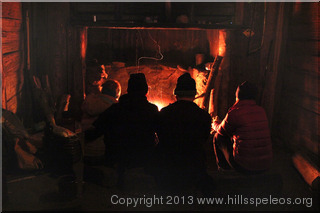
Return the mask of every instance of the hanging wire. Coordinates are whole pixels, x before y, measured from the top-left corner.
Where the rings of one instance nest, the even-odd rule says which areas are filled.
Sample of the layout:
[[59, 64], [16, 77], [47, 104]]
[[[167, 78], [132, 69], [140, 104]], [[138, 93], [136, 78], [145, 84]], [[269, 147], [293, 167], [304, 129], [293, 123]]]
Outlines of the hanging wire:
[[[143, 56], [138, 59], [138, 71], [140, 68], [140, 61], [141, 59], [145, 59], [158, 60], [156, 61], [162, 60], [164, 56], [163, 55], [161, 52], [161, 48], [157, 41], [154, 40], [149, 31], [148, 32], [148, 33], [151, 39], [158, 47], [158, 53], [160, 56], [160, 58], [157, 58], [153, 57]], [[143, 46], [142, 36], [141, 38], [142, 46]], [[141, 34], [140, 35], [141, 37]]]

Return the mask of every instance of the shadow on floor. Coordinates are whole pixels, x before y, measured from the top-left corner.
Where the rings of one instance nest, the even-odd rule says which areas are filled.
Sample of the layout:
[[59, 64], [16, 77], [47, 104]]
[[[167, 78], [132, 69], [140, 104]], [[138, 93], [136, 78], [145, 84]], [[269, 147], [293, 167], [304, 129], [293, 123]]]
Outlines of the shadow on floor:
[[[47, 173], [23, 177], [19, 179], [10, 179], [7, 184], [8, 194], [8, 200], [3, 205], [3, 211], [43, 211], [47, 210], [62, 211], [68, 210], [75, 211], [126, 211], [130, 210], [139, 211], [229, 211], [237, 210], [266, 211], [306, 211], [319, 209], [318, 194], [313, 193], [309, 187], [292, 165], [290, 153], [284, 151], [279, 148], [275, 148], [273, 169], [265, 175], [247, 177], [230, 172], [224, 173], [218, 173], [211, 159], [208, 171], [215, 183], [215, 188], [209, 196], [204, 194], [196, 188], [190, 188], [182, 192], [174, 194], [159, 188], [151, 176], [144, 173], [142, 169], [132, 169], [127, 172], [125, 178], [125, 186], [123, 190], [119, 190], [116, 186], [117, 173], [112, 169], [101, 165], [85, 165], [84, 173], [85, 181], [81, 183], [69, 183], [72, 185], [65, 185], [61, 191], [61, 178], [51, 176]], [[69, 187], [69, 191], [65, 189]]]

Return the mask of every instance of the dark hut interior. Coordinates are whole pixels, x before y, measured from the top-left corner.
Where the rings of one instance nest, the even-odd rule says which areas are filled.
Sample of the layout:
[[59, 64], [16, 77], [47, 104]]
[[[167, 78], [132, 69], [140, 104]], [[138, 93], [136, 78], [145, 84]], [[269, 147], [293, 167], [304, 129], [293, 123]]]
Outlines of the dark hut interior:
[[[257, 104], [265, 109], [270, 126], [274, 156], [271, 171], [264, 175], [249, 177], [231, 174], [222, 174], [217, 171], [211, 147], [207, 147], [208, 173], [213, 177], [216, 186], [210, 197], [229, 198], [227, 203], [202, 203], [198, 200], [205, 195], [191, 190], [179, 195], [171, 194], [162, 195], [151, 176], [138, 169], [127, 172], [127, 189], [120, 191], [115, 186], [116, 173], [111, 169], [92, 161], [87, 161], [82, 151], [77, 152], [77, 145], [72, 146], [72, 153], [80, 156], [78, 161], [72, 165], [72, 169], [78, 175], [79, 181], [68, 181], [67, 177], [51, 172], [49, 163], [42, 169], [32, 170], [15, 168], [9, 161], [16, 155], [15, 151], [4, 153], [5, 135], [2, 135], [2, 211], [64, 210], [85, 211], [169, 210], [289, 210], [319, 210], [319, 71], [318, 67], [319, 51], [319, 2], [186, 2], [165, 1], [161, 2], [49, 2], [1, 2], [1, 47], [2, 109], [12, 113], [22, 126], [17, 127], [40, 139], [40, 144], [54, 142], [55, 137], [45, 137], [49, 111], [42, 107], [45, 103], [57, 113], [63, 97], [69, 97], [68, 117], [60, 119], [60, 123], [79, 138], [80, 150], [83, 150], [84, 137], [79, 124], [81, 120], [81, 105], [88, 90], [87, 81], [89, 61], [96, 60], [104, 67], [107, 77], [121, 82], [122, 94], [126, 93], [129, 74], [143, 72], [146, 76], [149, 86], [148, 100], [161, 108], [175, 101], [173, 93], [177, 79], [183, 72], [189, 72], [196, 81], [198, 94], [205, 94], [196, 100], [197, 104], [214, 116], [223, 118], [235, 100], [235, 92], [238, 85], [245, 80], [253, 82], [258, 86]], [[51, 145], [45, 147], [48, 151], [59, 155], [59, 150], [55, 150]], [[244, 198], [252, 198], [253, 203], [242, 203]], [[187, 198], [192, 198], [199, 203], [187, 203]], [[141, 198], [138, 205], [134, 205], [133, 198]], [[211, 79], [201, 73], [213, 74]]]

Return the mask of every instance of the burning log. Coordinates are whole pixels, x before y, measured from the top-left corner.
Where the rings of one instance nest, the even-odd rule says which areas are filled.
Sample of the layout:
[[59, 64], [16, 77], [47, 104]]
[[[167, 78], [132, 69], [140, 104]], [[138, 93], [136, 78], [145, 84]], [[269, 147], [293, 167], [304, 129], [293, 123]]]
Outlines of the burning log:
[[207, 83], [203, 94], [199, 96], [203, 97], [202, 101], [200, 104], [200, 108], [208, 109], [210, 94], [211, 90], [214, 89], [214, 83], [215, 77], [216, 77], [221, 63], [223, 58], [222, 56], [217, 56], [212, 66], [211, 67]]

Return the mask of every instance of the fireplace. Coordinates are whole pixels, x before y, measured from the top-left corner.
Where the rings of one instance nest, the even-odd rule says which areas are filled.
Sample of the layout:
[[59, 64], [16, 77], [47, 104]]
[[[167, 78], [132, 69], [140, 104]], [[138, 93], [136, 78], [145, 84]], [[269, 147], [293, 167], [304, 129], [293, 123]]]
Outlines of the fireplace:
[[126, 94], [127, 84], [130, 74], [140, 72], [145, 73], [149, 87], [149, 91], [147, 95], [148, 100], [157, 105], [159, 109], [172, 103], [176, 100], [173, 94], [176, 84], [177, 78], [185, 72], [189, 72], [196, 81], [197, 87], [197, 96], [195, 103], [204, 108], [208, 108], [208, 106], [201, 104], [203, 99], [209, 77], [210, 70], [216, 57], [225, 55], [225, 41], [226, 35], [226, 31], [217, 29], [211, 30], [199, 29], [195, 30], [175, 29], [137, 29], [105, 28], [102, 27], [98, 28], [87, 28], [86, 59], [87, 61], [95, 59], [104, 66], [109, 79], [113, 79], [120, 82], [122, 89], [122, 94]]

